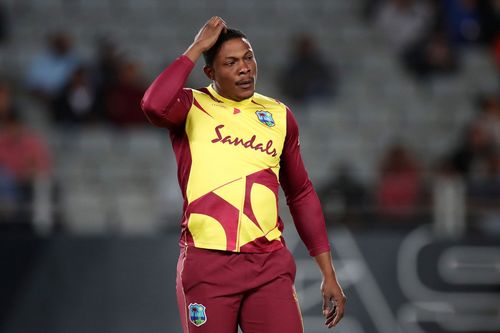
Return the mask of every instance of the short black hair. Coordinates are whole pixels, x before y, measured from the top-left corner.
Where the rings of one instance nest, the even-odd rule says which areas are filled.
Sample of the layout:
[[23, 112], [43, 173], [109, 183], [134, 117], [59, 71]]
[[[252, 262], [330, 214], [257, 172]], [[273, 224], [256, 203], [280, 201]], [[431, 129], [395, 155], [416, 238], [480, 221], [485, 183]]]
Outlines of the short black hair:
[[224, 32], [223, 30], [220, 34], [217, 40], [213, 46], [209, 49], [207, 51], [203, 52], [203, 56], [205, 61], [206, 66], [212, 66], [215, 58], [223, 43], [229, 40], [237, 38], [247, 38], [245, 34], [239, 30], [235, 29], [229, 28]]

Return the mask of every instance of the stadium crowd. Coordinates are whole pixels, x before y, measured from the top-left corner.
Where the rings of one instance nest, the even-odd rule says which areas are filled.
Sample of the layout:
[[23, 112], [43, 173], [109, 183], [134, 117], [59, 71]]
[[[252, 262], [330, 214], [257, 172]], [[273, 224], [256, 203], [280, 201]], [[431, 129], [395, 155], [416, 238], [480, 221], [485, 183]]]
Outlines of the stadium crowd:
[[[334, 203], [329, 211], [333, 220], [356, 224], [370, 223], [375, 220], [383, 223], [394, 222], [420, 223], [430, 219], [432, 201], [431, 184], [436, 176], [457, 177], [465, 182], [466, 190], [466, 200], [473, 229], [500, 233], [500, 89], [493, 91], [476, 91], [469, 97], [476, 110], [476, 114], [466, 125], [452, 150], [436, 160], [430, 170], [424, 170], [410, 148], [398, 143], [389, 147], [380, 162], [377, 182], [370, 187], [365, 185], [346, 167], [340, 168], [320, 192], [325, 203]], [[467, 48], [481, 48], [496, 63], [497, 75], [500, 80], [500, 1], [450, 0], [438, 1], [390, 0], [366, 1], [361, 14], [367, 25], [377, 30], [398, 63], [425, 89], [428, 82], [440, 77], [458, 75], [461, 70], [461, 52]]]
[[[119, 51], [119, 45], [109, 38], [100, 38], [95, 45], [95, 59], [84, 62], [71, 36], [62, 30], [48, 36], [46, 46], [33, 56], [31, 64], [24, 74], [14, 77], [0, 77], [0, 225], [4, 231], [14, 226], [30, 224], [33, 186], [37, 178], [51, 177], [53, 170], [53, 156], [42, 133], [28, 127], [24, 118], [30, 110], [20, 110], [16, 99], [20, 91], [31, 96], [46, 114], [52, 129], [68, 129], [99, 125], [117, 129], [149, 126], [139, 106], [147, 81], [141, 71], [141, 64]], [[373, 184], [365, 184], [345, 165], [332, 169], [330, 180], [317, 187], [331, 221], [362, 225], [374, 220], [402, 225], [406, 223], [419, 223], [428, 217], [432, 203], [430, 174], [463, 179], [466, 185], [469, 206], [480, 213], [481, 225], [500, 233], [500, 91], [475, 91], [470, 104], [476, 106], [477, 112], [464, 129], [452, 150], [435, 162], [431, 170], [425, 170], [410, 147], [400, 144], [390, 145], [380, 158], [377, 181]], [[459, 75], [461, 68], [461, 51], [467, 48], [482, 48], [496, 64], [497, 74], [500, 79], [500, 1], [457, 0], [431, 1], [401, 0], [365, 1], [361, 15], [367, 28], [379, 30], [383, 42], [391, 49], [394, 58], [423, 88], [436, 77]], [[305, 33], [294, 39], [288, 62], [282, 66], [277, 84], [284, 100], [291, 103], [306, 104], [321, 99], [333, 100], [342, 82], [335, 65], [325, 61], [326, 56], [319, 51], [312, 36]], [[16, 23], [0, 10], [0, 43], [9, 43], [9, 24]]]

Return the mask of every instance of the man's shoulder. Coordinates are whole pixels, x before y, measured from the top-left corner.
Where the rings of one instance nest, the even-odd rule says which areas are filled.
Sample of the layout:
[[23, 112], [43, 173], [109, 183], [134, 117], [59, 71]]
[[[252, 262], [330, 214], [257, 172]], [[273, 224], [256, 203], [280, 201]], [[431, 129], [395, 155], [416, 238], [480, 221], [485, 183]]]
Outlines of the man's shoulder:
[[285, 110], [289, 107], [279, 100], [275, 98], [266, 96], [259, 93], [255, 92], [253, 97], [253, 101], [256, 103], [272, 107], [281, 108]]
[[190, 88], [191, 91], [194, 97], [195, 97], [202, 100], [206, 99], [208, 101], [214, 101], [220, 103], [221, 101], [219, 100], [213, 95], [211, 93], [206, 87], [201, 87], [203, 88], [196, 88], [194, 89]]

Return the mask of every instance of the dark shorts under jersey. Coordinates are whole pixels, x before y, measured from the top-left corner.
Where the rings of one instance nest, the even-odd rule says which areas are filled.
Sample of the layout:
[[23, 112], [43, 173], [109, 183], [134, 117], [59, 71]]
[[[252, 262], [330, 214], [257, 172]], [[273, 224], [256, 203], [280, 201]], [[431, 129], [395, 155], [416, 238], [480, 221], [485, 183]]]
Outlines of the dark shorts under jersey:
[[244, 333], [272, 333], [276, 332], [303, 333], [303, 325], [294, 284], [296, 269], [294, 258], [286, 247], [269, 253], [238, 253], [187, 247], [181, 250], [177, 268], [177, 299], [184, 333], [236, 333], [238, 324]]

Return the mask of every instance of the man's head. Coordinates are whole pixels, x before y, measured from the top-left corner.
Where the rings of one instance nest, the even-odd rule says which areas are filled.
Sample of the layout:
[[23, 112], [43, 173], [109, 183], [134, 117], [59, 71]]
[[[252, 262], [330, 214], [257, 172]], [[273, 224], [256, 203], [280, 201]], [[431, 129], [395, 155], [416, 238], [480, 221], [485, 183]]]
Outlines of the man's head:
[[71, 51], [72, 45], [72, 40], [70, 36], [63, 32], [56, 32], [48, 37], [48, 44], [50, 48], [53, 53], [59, 56], [63, 56], [67, 54]]
[[254, 56], [253, 50], [246, 36], [240, 31], [233, 29], [226, 29], [226, 31], [222, 31], [216, 43], [210, 49], [203, 53], [205, 64], [204, 71], [208, 78], [213, 81], [216, 91], [224, 97], [232, 100], [239, 101], [246, 99], [252, 96], [255, 90], [255, 85], [257, 73], [257, 65]]

